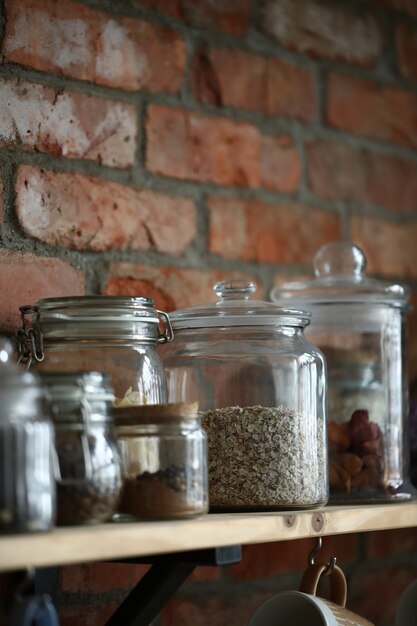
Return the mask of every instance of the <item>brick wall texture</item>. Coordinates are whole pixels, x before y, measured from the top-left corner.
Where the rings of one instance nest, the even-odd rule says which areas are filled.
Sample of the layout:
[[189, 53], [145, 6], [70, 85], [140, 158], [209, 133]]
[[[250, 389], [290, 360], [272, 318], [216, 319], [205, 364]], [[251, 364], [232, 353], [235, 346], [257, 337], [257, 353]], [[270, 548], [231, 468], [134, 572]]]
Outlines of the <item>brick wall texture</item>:
[[[406, 281], [417, 292], [417, 2], [413, 0], [16, 0], [0, 0], [0, 216], [0, 331], [13, 332], [18, 322], [18, 307], [42, 297], [94, 293], [153, 296], [159, 309], [169, 310], [213, 300], [211, 286], [217, 279], [247, 276], [258, 281], [261, 298], [283, 278], [310, 274], [314, 251], [327, 240], [353, 240], [367, 253], [369, 270], [375, 277]], [[199, 569], [157, 618], [155, 626], [235, 626], [247, 623], [256, 606], [277, 590], [297, 586], [311, 543], [303, 541], [246, 547], [244, 563], [221, 570]], [[326, 539], [327, 549], [336, 554], [349, 576], [349, 605], [379, 626], [392, 626], [396, 600], [408, 582], [417, 576], [417, 535], [413, 530]], [[100, 626], [145, 569], [136, 565], [86, 565], [61, 568], [59, 606], [61, 626]], [[417, 316], [410, 316], [411, 375], [417, 377]], [[12, 585], [4, 576], [0, 601], [6, 607]]]

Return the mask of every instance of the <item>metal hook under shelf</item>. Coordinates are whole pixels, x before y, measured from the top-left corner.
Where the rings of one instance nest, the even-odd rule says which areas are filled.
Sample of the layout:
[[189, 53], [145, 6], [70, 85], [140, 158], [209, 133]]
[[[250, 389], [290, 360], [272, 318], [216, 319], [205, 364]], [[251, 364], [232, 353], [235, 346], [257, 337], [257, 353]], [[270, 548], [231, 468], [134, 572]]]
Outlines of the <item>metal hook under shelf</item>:
[[[323, 541], [321, 536], [316, 538], [316, 544], [310, 552], [308, 558], [308, 564], [311, 565], [315, 564], [315, 558], [319, 551], [321, 550]], [[336, 557], [332, 556], [325, 570], [323, 571], [323, 575], [329, 575], [333, 570], [336, 564]]]

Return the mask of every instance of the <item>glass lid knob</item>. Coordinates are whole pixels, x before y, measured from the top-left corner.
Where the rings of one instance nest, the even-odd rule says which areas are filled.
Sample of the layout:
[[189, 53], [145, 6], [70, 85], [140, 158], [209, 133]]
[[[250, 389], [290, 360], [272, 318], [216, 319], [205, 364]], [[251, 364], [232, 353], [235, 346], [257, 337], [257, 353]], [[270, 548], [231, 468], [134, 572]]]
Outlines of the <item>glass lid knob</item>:
[[322, 277], [336, 275], [360, 276], [364, 273], [366, 262], [364, 253], [356, 246], [350, 243], [342, 242], [333, 242], [322, 246], [315, 255], [314, 260], [314, 272], [316, 277]]
[[234, 280], [230, 281], [222, 281], [217, 283], [212, 287], [217, 296], [222, 300], [242, 299], [247, 300], [256, 292], [257, 286], [254, 282], [242, 280]]

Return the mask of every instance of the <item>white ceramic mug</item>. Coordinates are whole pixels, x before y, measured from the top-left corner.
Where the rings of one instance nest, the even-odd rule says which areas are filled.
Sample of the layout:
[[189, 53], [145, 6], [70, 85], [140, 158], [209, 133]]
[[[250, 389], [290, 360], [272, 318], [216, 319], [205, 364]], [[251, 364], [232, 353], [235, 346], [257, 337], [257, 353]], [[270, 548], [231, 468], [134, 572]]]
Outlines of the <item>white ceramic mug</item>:
[[374, 626], [371, 622], [345, 608], [347, 592], [346, 579], [341, 569], [335, 565], [330, 575], [331, 587], [330, 601], [316, 596], [318, 581], [327, 568], [327, 564], [313, 564], [306, 571], [300, 585], [300, 591], [285, 591], [274, 596], [259, 607], [250, 621], [249, 626]]
[[401, 597], [397, 608], [395, 626], [416, 626], [417, 622], [417, 579], [406, 588]]

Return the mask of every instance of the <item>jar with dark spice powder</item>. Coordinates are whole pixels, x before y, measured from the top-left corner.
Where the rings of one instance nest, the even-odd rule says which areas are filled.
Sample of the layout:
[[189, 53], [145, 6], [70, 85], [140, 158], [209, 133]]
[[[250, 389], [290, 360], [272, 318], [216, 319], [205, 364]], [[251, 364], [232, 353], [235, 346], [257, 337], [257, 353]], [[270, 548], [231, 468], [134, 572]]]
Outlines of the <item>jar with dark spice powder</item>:
[[189, 404], [168, 404], [115, 408], [115, 423], [122, 465], [123, 486], [121, 499], [116, 519], [124, 520], [135, 519], [169, 519], [193, 517], [206, 513], [208, 508], [207, 463], [206, 435], [201, 426], [196, 403]]
[[109, 520], [116, 509], [119, 499], [121, 487], [120, 457], [115, 436], [111, 411], [114, 398], [108, 376], [98, 372], [72, 373], [43, 373], [41, 377], [50, 397], [54, 419], [56, 438], [57, 468], [57, 526], [100, 523]]

